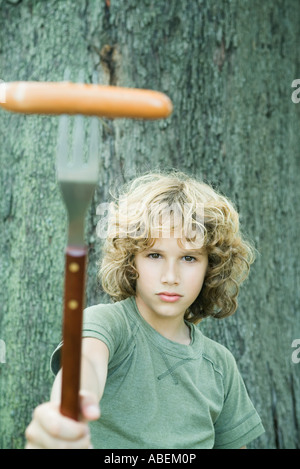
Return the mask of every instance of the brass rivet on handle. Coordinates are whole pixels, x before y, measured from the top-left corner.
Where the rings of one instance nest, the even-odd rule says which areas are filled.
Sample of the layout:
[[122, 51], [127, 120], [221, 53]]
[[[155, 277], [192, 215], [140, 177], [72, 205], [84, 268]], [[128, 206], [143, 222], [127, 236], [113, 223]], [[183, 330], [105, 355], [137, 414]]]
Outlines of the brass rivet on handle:
[[68, 303], [68, 305], [69, 309], [74, 310], [78, 308], [78, 301], [74, 300], [70, 300]]
[[79, 264], [75, 262], [71, 262], [69, 265], [69, 271], [73, 273], [74, 273], [78, 272], [80, 268]]

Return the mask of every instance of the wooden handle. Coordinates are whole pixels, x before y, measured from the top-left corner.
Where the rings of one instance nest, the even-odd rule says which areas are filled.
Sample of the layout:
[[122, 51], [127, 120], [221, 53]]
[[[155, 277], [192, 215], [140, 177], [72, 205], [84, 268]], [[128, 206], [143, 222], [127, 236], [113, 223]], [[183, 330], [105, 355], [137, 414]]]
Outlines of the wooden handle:
[[85, 273], [87, 253], [86, 248], [77, 248], [67, 247], [66, 252], [65, 280], [64, 316], [63, 323], [63, 337], [62, 360], [62, 381], [61, 412], [62, 414], [75, 420], [79, 419], [80, 412], [79, 401], [80, 379], [81, 357], [82, 323], [84, 305], [85, 287]]
[[0, 105], [7, 110], [24, 113], [49, 114], [78, 114], [110, 117], [122, 117], [152, 119], [165, 118], [172, 113], [172, 101], [164, 94], [157, 91], [90, 84], [85, 84], [66, 82], [8, 82], [2, 84], [3, 94]]

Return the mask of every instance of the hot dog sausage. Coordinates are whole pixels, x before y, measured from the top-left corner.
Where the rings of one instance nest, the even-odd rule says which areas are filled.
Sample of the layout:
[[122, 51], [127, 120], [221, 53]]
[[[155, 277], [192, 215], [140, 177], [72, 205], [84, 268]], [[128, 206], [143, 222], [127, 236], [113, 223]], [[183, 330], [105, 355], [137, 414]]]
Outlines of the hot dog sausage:
[[67, 82], [9, 82], [0, 84], [5, 91], [5, 96], [0, 105], [7, 110], [16, 112], [34, 114], [77, 114], [103, 116], [111, 118], [120, 117], [155, 119], [168, 117], [172, 111], [172, 101], [164, 94], [157, 91], [90, 84], [86, 84]]

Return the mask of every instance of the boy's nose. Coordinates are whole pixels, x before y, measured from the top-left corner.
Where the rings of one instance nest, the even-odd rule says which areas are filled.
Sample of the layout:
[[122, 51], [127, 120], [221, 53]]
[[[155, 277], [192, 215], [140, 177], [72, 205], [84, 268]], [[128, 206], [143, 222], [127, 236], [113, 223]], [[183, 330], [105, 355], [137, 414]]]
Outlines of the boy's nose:
[[161, 279], [162, 283], [166, 283], [172, 285], [174, 284], [178, 284], [180, 280], [179, 277], [179, 273], [175, 263], [171, 262], [168, 262], [164, 267], [161, 277]]

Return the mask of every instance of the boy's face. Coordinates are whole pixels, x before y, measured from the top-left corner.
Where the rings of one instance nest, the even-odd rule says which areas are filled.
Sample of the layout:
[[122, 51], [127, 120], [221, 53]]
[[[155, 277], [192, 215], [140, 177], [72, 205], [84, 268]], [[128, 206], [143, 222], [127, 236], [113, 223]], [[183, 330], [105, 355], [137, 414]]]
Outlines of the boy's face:
[[153, 247], [136, 255], [135, 258], [135, 263], [139, 276], [136, 282], [136, 300], [140, 313], [151, 325], [160, 319], [172, 318], [183, 319], [186, 310], [197, 298], [202, 288], [208, 264], [208, 256], [200, 250], [196, 250], [187, 243], [183, 244], [184, 248], [178, 244], [178, 239], [174, 238], [157, 239]]

